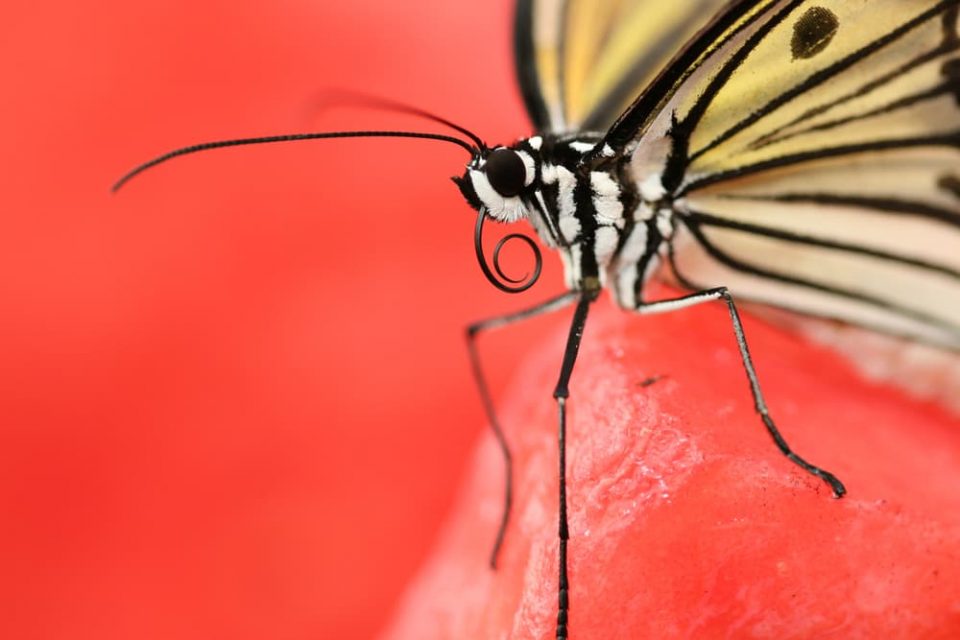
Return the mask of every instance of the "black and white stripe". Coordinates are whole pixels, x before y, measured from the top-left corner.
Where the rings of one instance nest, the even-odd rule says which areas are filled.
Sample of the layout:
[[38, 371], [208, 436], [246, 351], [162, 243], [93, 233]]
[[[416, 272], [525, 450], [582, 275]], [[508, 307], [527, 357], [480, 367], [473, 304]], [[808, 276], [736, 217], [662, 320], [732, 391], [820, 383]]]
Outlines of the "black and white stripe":
[[608, 285], [621, 306], [633, 308], [640, 302], [642, 285], [659, 263], [657, 255], [665, 238], [651, 202], [644, 200], [630, 177], [617, 168], [584, 172], [580, 168], [583, 158], [594, 149], [597, 140], [595, 136], [571, 137], [544, 135], [520, 141], [509, 148], [521, 157], [528, 169], [528, 189], [514, 198], [506, 198], [492, 191], [484, 172], [484, 160], [479, 156], [469, 167], [466, 176], [458, 181], [468, 200], [477, 208], [484, 207], [494, 219], [504, 222], [513, 222], [523, 218], [528, 219], [545, 245], [559, 251], [564, 265], [566, 285], [573, 290], [596, 289]]

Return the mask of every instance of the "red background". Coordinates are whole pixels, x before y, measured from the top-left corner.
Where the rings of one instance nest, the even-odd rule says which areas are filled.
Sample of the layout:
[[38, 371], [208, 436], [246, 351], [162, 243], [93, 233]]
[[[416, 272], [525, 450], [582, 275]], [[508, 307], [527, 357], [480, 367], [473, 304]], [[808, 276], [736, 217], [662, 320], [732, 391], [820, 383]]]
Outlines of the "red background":
[[[6, 8], [0, 48], [3, 226], [0, 236], [0, 421], [0, 567], [0, 636], [11, 638], [364, 638], [376, 632], [428, 548], [458, 485], [469, 450], [484, 425], [469, 375], [461, 331], [467, 321], [524, 304], [489, 288], [473, 261], [471, 242], [473, 216], [447, 177], [461, 172], [466, 157], [457, 147], [420, 141], [337, 141], [223, 151], [185, 158], [143, 176], [114, 197], [107, 192], [112, 181], [133, 165], [169, 148], [212, 139], [301, 131], [394, 126], [437, 131], [436, 125], [349, 107], [313, 116], [308, 108], [318, 89], [359, 88], [418, 104], [463, 123], [495, 142], [529, 133], [509, 68], [509, 1], [462, 3], [445, 0], [326, 2], [309, 1], [15, 3]], [[500, 362], [553, 319], [485, 341], [488, 362]], [[554, 261], [549, 272], [529, 301], [560, 289]], [[494, 388], [503, 389], [510, 367], [494, 366]]]
[[[560, 290], [557, 262], [549, 257], [542, 285], [523, 297], [504, 296], [486, 284], [471, 255], [472, 214], [447, 178], [462, 171], [464, 151], [440, 143], [390, 140], [327, 141], [210, 152], [158, 167], [112, 197], [107, 187], [132, 165], [177, 146], [215, 139], [315, 130], [398, 127], [436, 131], [434, 124], [354, 108], [313, 113], [310, 105], [324, 87], [363, 89], [423, 106], [473, 128], [489, 141], [508, 141], [529, 132], [513, 83], [509, 44], [509, 1], [463, 3], [446, 0], [325, 2], [316, 0], [168, 2], [155, 6], [107, 1], [90, 8], [65, 2], [7, 7], [0, 48], [3, 205], [0, 262], [0, 638], [367, 638], [382, 628], [406, 582], [426, 555], [464, 474], [471, 448], [485, 427], [463, 349], [463, 326], [470, 320], [516, 308]], [[550, 317], [491, 336], [482, 343], [495, 390], [503, 390], [526, 344], [563, 331], [563, 317]], [[778, 375], [762, 378], [774, 403]]]

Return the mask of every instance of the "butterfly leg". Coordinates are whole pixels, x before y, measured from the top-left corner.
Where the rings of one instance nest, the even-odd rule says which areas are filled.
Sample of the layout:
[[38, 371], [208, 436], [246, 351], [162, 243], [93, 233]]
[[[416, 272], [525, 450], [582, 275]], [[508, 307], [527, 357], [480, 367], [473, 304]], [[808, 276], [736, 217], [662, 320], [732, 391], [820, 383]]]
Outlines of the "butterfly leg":
[[512, 503], [512, 455], [496, 414], [489, 389], [480, 362], [476, 341], [478, 335], [482, 332], [512, 324], [560, 309], [572, 303], [577, 297], [577, 293], [569, 292], [525, 310], [476, 322], [467, 327], [467, 339], [471, 368], [486, 415], [502, 453], [505, 465], [505, 495], [503, 512], [490, 558], [491, 568], [496, 568], [497, 559], [504, 537], [510, 514]]
[[831, 473], [811, 464], [792, 451], [776, 426], [770, 414], [763, 396], [750, 354], [743, 328], [733, 297], [725, 287], [719, 287], [672, 299], [639, 304], [636, 309], [639, 313], [646, 314], [674, 311], [706, 302], [722, 300], [726, 305], [729, 312], [742, 361], [749, 383], [754, 401], [755, 407], [774, 442], [786, 457], [809, 473], [820, 478], [830, 486], [835, 497], [840, 498], [847, 492], [843, 483]]
[[558, 611], [556, 635], [557, 640], [566, 640], [569, 603], [569, 587], [567, 571], [567, 544], [569, 537], [567, 516], [566, 479], [566, 403], [569, 396], [569, 382], [577, 356], [590, 305], [597, 298], [597, 292], [584, 292], [579, 299], [574, 315], [567, 341], [558, 382], [553, 395], [558, 405], [559, 478], [559, 525], [558, 529], [559, 545]]

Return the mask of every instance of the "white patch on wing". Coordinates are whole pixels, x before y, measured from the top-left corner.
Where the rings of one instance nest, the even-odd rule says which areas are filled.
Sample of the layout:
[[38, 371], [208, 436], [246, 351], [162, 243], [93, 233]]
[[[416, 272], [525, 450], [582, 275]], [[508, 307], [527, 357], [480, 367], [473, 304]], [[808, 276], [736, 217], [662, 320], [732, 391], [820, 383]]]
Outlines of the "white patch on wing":
[[662, 237], [666, 239], [672, 238], [674, 233], [673, 214], [669, 209], [659, 209], [656, 213], [656, 222], [657, 228]]
[[[656, 213], [646, 202], [641, 201], [634, 211], [633, 219], [636, 221], [644, 221], [652, 219]], [[676, 205], [675, 201], [674, 205]]]
[[528, 139], [528, 144], [534, 149], [539, 151], [541, 149], [543, 140], [541, 136], [535, 136]]
[[661, 200], [666, 194], [666, 190], [662, 184], [661, 175], [657, 173], [653, 173], [646, 178], [639, 186], [640, 195], [642, 199], [648, 202], [655, 202]]
[[623, 206], [619, 198], [620, 194], [620, 187], [606, 172], [592, 172], [590, 176], [591, 180], [591, 186], [594, 196], [594, 205], [596, 212], [595, 218], [600, 225], [611, 224], [622, 226], [623, 222]]
[[484, 171], [470, 170], [470, 177], [472, 184], [477, 195], [490, 215], [498, 221], [510, 223], [518, 221], [526, 216], [526, 209], [518, 197], [503, 198], [491, 185]]

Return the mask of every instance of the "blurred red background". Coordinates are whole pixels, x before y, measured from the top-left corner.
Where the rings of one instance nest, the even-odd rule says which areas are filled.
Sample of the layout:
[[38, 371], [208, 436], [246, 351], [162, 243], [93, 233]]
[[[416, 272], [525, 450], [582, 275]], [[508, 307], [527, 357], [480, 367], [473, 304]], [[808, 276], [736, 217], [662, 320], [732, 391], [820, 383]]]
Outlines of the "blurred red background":
[[[466, 155], [453, 145], [408, 140], [323, 141], [215, 151], [178, 160], [145, 174], [113, 197], [108, 186], [131, 166], [177, 146], [215, 139], [306, 131], [396, 127], [437, 132], [433, 123], [351, 107], [316, 113], [311, 106], [324, 88], [360, 89], [423, 106], [472, 128], [489, 141], [509, 141], [530, 132], [511, 76], [509, 0], [461, 3], [446, 0], [325, 2], [297, 0], [143, 4], [106, 1], [91, 7], [62, 2], [8, 6], [0, 42], [3, 206], [0, 255], [0, 638], [368, 638], [384, 626], [402, 590], [433, 544], [485, 424], [470, 375], [462, 336], [465, 323], [543, 299], [561, 288], [556, 260], [549, 256], [542, 284], [524, 296], [504, 296], [485, 283], [472, 254], [473, 215], [448, 178], [462, 171]], [[482, 348], [495, 392], [505, 389], [524, 344], [565, 329], [561, 316], [538, 319], [484, 339]]]
[[[423, 0], [414, 4], [368, 0], [340, 3], [297, 0], [134, 3], [109, 0], [91, 5], [64, 2], [8, 5], [0, 48], [3, 203], [0, 373], [0, 472], [2, 584], [0, 635], [9, 638], [365, 638], [377, 632], [432, 540], [459, 482], [469, 450], [484, 426], [466, 361], [462, 329], [468, 321], [524, 304], [489, 288], [475, 266], [471, 244], [473, 216], [447, 177], [461, 172], [466, 156], [454, 146], [418, 141], [333, 141], [220, 151], [179, 160], [150, 172], [113, 197], [108, 185], [131, 166], [173, 147], [214, 139], [300, 131], [394, 127], [436, 131], [436, 125], [351, 107], [312, 116], [309, 104], [324, 87], [364, 89], [424, 106], [473, 128], [490, 141], [509, 141], [528, 132], [510, 69], [509, 0], [471, 3]], [[516, 347], [559, 319], [547, 319], [484, 341], [495, 390], [504, 388]], [[543, 282], [528, 301], [560, 289], [553, 260]]]

